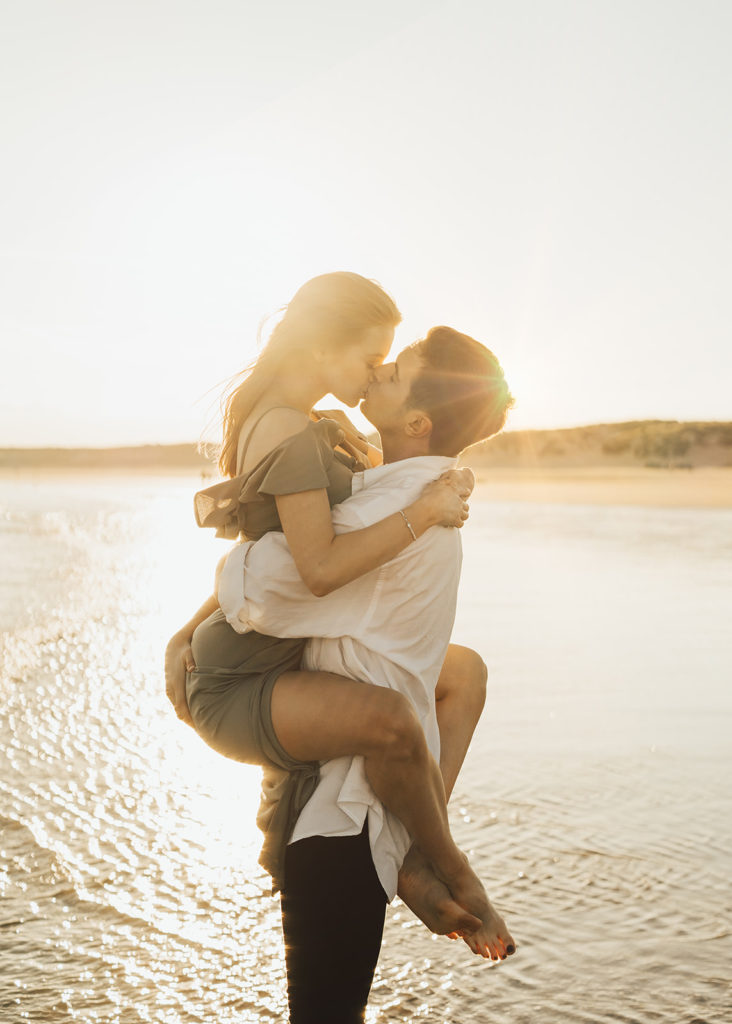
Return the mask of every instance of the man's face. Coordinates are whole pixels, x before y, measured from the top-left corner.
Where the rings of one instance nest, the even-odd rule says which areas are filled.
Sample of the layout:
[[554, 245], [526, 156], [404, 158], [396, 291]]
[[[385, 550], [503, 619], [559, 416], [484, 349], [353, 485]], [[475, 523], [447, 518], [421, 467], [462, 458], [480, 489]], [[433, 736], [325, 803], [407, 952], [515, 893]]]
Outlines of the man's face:
[[394, 363], [386, 363], [373, 369], [373, 378], [365, 398], [360, 407], [362, 414], [381, 432], [390, 429], [401, 428], [406, 421], [408, 409], [407, 400], [411, 391], [412, 383], [421, 371], [423, 365], [415, 344], [401, 351]]

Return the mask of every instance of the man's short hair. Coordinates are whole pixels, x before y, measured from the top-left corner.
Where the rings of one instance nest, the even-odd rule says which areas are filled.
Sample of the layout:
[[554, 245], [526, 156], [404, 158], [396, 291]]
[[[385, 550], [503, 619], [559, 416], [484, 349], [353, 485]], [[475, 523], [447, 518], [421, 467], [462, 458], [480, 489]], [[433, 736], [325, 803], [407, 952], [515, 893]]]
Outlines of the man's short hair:
[[424, 365], [413, 382], [407, 402], [410, 408], [425, 410], [434, 425], [430, 439], [430, 451], [434, 454], [455, 456], [469, 446], [497, 434], [504, 426], [508, 411], [514, 403], [499, 362], [491, 351], [471, 337], [445, 326], [438, 326], [431, 329], [423, 340], [412, 346]]

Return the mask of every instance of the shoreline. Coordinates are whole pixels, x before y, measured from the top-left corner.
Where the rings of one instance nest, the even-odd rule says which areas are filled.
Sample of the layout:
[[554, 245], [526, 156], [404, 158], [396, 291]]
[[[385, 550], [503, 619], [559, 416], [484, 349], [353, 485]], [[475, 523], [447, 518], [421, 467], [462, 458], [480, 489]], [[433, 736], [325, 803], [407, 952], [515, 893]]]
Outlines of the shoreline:
[[216, 473], [205, 473], [196, 467], [143, 465], [81, 465], [34, 465], [0, 466], [0, 480], [18, 480], [58, 478], [72, 479], [77, 478], [87, 480], [93, 477], [104, 479], [145, 477], [196, 479], [204, 479], [207, 485], [215, 483], [220, 479]]
[[476, 493], [484, 500], [568, 504], [592, 504], [610, 506], [627, 505], [672, 508], [732, 508], [732, 467], [702, 467], [691, 469], [661, 469], [641, 467], [532, 468], [478, 467], [475, 471], [477, 480]]
[[[628, 505], [671, 508], [732, 508], [732, 467], [701, 467], [690, 469], [671, 469], [623, 466], [605, 467], [489, 467], [473, 466], [477, 481], [475, 497], [485, 501], [570, 504], [589, 504], [611, 506]], [[215, 474], [205, 475], [194, 467], [148, 466], [143, 467], [119, 466], [48, 466], [0, 467], [0, 481], [24, 483], [67, 480], [84, 482], [112, 480], [127, 481], [159, 479], [189, 481], [194, 488], [209, 486], [218, 480]]]

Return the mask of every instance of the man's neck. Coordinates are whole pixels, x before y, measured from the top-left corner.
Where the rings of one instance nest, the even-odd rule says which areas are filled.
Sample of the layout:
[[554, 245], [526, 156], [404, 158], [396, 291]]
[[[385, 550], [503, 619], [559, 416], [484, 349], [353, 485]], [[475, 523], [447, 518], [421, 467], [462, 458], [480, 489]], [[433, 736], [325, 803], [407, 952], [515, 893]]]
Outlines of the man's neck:
[[396, 436], [385, 434], [381, 437], [384, 464], [392, 463], [406, 459], [421, 456], [430, 455], [428, 440], [410, 438], [404, 435]]

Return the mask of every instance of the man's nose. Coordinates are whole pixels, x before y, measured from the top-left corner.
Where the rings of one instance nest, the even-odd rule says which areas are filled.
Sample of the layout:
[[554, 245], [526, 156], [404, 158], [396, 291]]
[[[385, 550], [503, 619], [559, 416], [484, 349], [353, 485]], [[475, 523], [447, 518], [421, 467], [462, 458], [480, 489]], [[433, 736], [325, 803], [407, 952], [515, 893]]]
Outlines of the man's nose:
[[393, 371], [394, 363], [387, 363], [373, 368], [372, 373], [372, 383], [379, 383], [390, 376]]

